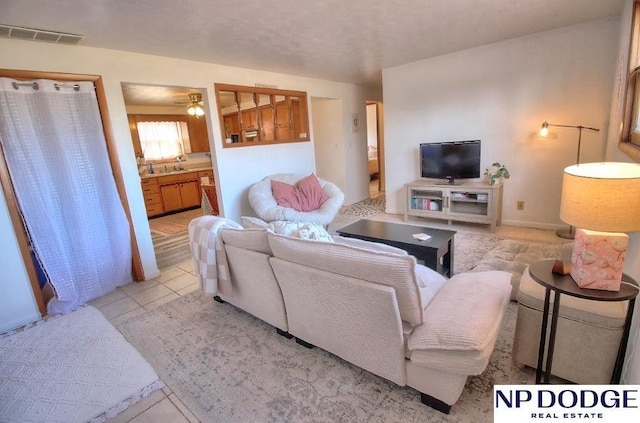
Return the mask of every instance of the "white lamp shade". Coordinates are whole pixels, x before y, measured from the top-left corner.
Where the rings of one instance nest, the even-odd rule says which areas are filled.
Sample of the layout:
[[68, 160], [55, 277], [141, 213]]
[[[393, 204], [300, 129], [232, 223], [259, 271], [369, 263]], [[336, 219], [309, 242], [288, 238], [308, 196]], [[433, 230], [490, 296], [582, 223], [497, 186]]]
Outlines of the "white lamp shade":
[[563, 178], [560, 217], [563, 221], [575, 227], [598, 231], [613, 232], [631, 232], [640, 230], [640, 164], [630, 163], [606, 162], [602, 163], [588, 163], [570, 166], [565, 169]]

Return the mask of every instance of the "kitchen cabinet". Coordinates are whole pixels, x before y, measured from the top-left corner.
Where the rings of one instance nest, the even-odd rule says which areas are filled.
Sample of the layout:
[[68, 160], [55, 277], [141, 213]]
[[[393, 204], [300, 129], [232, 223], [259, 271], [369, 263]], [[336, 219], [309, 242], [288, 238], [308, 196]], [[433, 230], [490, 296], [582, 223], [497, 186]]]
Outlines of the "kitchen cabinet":
[[189, 135], [191, 151], [192, 153], [205, 152], [209, 152], [210, 150], [208, 132], [206, 121], [204, 117], [197, 118], [189, 115], [187, 123]]
[[152, 217], [163, 214], [164, 210], [160, 189], [157, 178], [146, 178], [141, 180], [141, 183], [147, 216]]
[[138, 132], [136, 119], [134, 115], [128, 115], [128, 121], [131, 134], [135, 157], [138, 158], [143, 158], [144, 156], [141, 145]]
[[175, 174], [157, 177], [159, 187], [163, 206], [165, 213], [199, 206], [201, 201], [198, 172], [186, 172], [188, 173]]
[[223, 139], [223, 147], [240, 147], [263, 144], [309, 141], [309, 124], [307, 102], [307, 96], [306, 92], [257, 87], [248, 87], [223, 84], [215, 84], [216, 95]]

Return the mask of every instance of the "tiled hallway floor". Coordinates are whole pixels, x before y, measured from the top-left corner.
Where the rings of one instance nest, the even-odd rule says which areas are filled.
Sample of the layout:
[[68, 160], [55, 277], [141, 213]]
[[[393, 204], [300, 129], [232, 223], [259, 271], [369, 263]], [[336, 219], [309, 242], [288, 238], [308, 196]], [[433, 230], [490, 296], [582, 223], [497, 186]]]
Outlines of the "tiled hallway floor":
[[[161, 269], [161, 276], [152, 280], [126, 285], [107, 295], [94, 300], [89, 304], [100, 310], [114, 325], [118, 323], [150, 310], [197, 289], [198, 289], [191, 259], [166, 269]], [[169, 388], [165, 387], [132, 406], [108, 422], [115, 423], [133, 422], [138, 423], [194, 423], [199, 421], [183, 403]]]

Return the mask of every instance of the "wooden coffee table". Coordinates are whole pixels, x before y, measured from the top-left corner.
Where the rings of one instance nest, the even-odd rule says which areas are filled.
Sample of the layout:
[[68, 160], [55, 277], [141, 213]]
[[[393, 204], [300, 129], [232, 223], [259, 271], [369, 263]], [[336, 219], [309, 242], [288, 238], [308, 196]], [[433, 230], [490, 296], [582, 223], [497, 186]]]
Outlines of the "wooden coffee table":
[[[408, 253], [423, 261], [425, 265], [441, 274], [449, 277], [453, 276], [454, 250], [454, 238], [456, 231], [436, 229], [432, 228], [362, 219], [337, 231], [341, 236], [382, 243], [402, 249]], [[423, 233], [430, 235], [430, 239], [422, 241], [413, 238], [412, 234]]]

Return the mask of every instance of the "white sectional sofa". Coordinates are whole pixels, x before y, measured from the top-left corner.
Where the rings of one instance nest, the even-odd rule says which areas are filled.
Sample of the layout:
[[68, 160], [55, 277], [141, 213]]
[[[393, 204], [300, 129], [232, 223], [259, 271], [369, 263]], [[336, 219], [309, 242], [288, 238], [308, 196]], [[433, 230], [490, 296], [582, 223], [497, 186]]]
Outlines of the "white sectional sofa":
[[332, 353], [351, 363], [402, 386], [409, 385], [420, 392], [422, 402], [447, 414], [460, 396], [468, 376], [482, 373], [488, 364], [509, 298], [511, 289], [509, 273], [498, 271], [463, 273], [448, 279], [417, 263], [414, 257], [394, 247], [335, 236], [335, 242], [316, 241], [275, 234], [265, 229], [220, 228], [218, 233], [203, 237], [202, 231], [219, 225], [211, 225], [215, 216], [204, 216], [191, 222], [190, 233], [196, 273], [201, 282], [215, 277], [220, 263], [211, 263], [211, 256], [205, 250], [219, 248], [218, 260], [227, 260], [222, 269], [228, 268], [229, 284], [214, 293], [219, 301], [226, 301], [276, 327], [280, 334], [295, 336], [297, 342], [307, 347], [316, 346]]

